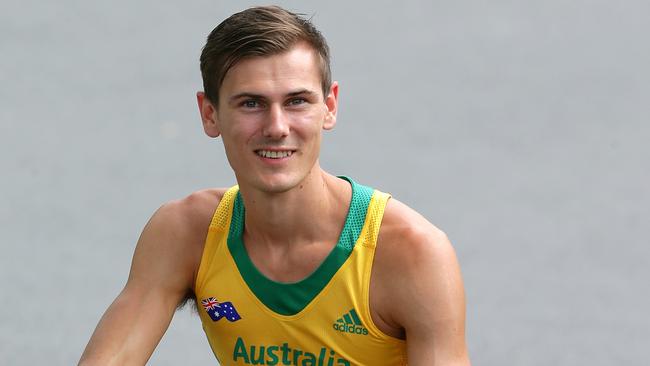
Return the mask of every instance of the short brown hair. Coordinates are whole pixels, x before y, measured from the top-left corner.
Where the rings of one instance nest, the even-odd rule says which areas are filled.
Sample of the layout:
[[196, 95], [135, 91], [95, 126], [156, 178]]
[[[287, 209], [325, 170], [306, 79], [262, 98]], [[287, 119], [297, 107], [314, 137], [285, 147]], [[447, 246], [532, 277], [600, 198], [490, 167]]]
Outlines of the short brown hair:
[[307, 43], [318, 53], [320, 61], [321, 81], [324, 97], [328, 95], [331, 84], [331, 76], [329, 48], [323, 36], [308, 19], [303, 18], [300, 14], [295, 14], [277, 6], [265, 6], [263, 7], [254, 7], [232, 15], [217, 26], [209, 35], [200, 57], [200, 65], [205, 95], [212, 103], [218, 104], [219, 90], [227, 73], [236, 63], [245, 58], [273, 55], [286, 52], [297, 43], [303, 41]]

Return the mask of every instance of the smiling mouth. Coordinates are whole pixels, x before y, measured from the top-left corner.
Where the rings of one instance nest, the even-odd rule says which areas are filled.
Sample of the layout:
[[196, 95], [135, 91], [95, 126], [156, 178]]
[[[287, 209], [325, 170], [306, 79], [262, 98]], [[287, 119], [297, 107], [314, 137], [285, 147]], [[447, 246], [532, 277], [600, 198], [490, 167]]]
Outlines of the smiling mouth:
[[271, 150], [257, 150], [255, 151], [257, 155], [265, 158], [276, 159], [280, 159], [288, 157], [292, 155], [294, 151], [292, 150], [273, 151]]

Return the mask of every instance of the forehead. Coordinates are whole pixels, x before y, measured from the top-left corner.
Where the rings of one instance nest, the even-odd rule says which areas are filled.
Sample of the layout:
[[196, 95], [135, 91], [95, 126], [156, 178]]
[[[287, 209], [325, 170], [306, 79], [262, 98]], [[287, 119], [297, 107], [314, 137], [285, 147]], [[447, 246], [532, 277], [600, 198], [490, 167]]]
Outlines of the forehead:
[[227, 98], [231, 95], [246, 92], [264, 95], [282, 94], [297, 89], [305, 89], [319, 92], [321, 80], [319, 59], [316, 52], [308, 45], [299, 43], [286, 52], [274, 55], [248, 58], [241, 60], [228, 71], [221, 86], [220, 94]]

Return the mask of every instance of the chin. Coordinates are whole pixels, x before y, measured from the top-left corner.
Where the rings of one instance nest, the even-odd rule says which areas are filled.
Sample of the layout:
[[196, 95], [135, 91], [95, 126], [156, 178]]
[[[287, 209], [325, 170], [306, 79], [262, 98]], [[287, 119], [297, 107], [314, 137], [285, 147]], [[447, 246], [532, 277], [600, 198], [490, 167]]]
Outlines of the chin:
[[300, 185], [303, 180], [296, 176], [273, 176], [271, 177], [259, 177], [252, 182], [251, 182], [250, 186], [256, 190], [266, 193], [271, 194], [277, 194], [284, 193], [291, 190]]

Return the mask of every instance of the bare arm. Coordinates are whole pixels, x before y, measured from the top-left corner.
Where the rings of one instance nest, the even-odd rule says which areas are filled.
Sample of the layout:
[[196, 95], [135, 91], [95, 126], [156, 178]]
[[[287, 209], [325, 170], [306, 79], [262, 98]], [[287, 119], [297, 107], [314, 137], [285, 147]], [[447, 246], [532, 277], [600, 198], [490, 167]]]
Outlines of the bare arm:
[[187, 199], [164, 205], [153, 216], [144, 229], [136, 247], [127, 284], [102, 317], [81, 358], [79, 365], [144, 365], [151, 355], [168, 327], [177, 306], [191, 290], [202, 247], [193, 242], [192, 227], [187, 224], [188, 217], [184, 213]]
[[422, 365], [461, 365], [466, 366], [470, 364], [465, 341], [465, 300], [463, 286], [460, 271], [454, 251], [446, 236], [438, 234], [430, 234], [420, 239], [423, 244], [416, 250], [420, 253], [414, 261], [411, 271], [412, 278], [411, 285], [403, 289], [416, 300], [405, 307], [402, 315], [403, 323], [406, 333], [409, 365], [415, 366]]
[[405, 333], [409, 366], [470, 366], [465, 339], [465, 300], [462, 279], [454, 249], [444, 233], [436, 228], [418, 214], [402, 204], [394, 201], [389, 203], [391, 210], [386, 212], [389, 229], [387, 239], [390, 243], [386, 245], [382, 257], [390, 259], [384, 261], [386, 270], [381, 276], [393, 298], [405, 300], [400, 302], [390, 301], [387, 318]]

